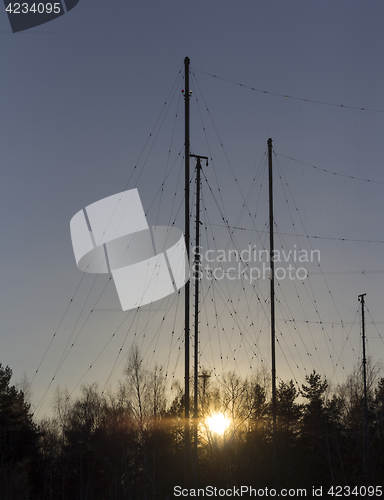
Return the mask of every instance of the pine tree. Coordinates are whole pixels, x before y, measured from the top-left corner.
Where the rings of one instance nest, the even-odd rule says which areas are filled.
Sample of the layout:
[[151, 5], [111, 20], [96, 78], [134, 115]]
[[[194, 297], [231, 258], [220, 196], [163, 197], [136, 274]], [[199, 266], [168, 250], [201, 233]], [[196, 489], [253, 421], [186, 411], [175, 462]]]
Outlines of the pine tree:
[[30, 410], [30, 406], [25, 400], [23, 392], [11, 385], [12, 370], [8, 366], [4, 368], [0, 363], [0, 498], [4, 500], [20, 498], [32, 498], [33, 494], [36, 489], [39, 475], [37, 469], [39, 432], [33, 421], [33, 416]]

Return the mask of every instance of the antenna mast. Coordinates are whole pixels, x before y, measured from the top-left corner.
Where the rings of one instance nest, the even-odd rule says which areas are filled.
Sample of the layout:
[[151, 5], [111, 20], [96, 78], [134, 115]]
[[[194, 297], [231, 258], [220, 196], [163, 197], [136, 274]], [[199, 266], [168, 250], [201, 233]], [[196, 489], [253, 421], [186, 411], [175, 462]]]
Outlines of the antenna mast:
[[272, 158], [272, 140], [270, 137], [267, 142], [268, 146], [269, 172], [269, 216], [270, 238], [270, 266], [271, 270], [270, 291], [271, 323], [271, 342], [272, 364], [272, 403], [273, 425], [273, 457], [275, 481], [277, 480], [277, 454], [276, 431], [276, 372], [275, 349], [275, 298], [274, 281], [275, 277], [274, 268], [274, 228], [273, 205], [273, 181]]
[[[190, 247], [190, 220], [189, 216], [190, 202], [190, 188], [189, 184], [190, 180], [189, 158], [190, 154], [190, 127], [189, 104], [190, 97], [189, 84], [189, 68], [190, 60], [187, 56], [184, 61], [185, 67], [185, 89], [184, 93], [185, 103], [185, 242], [187, 253], [187, 271], [189, 274], [190, 263], [189, 259]], [[190, 316], [189, 312], [190, 292], [190, 285], [188, 280], [185, 285], [185, 334], [184, 338], [185, 344], [185, 388], [184, 393], [185, 415], [185, 483], [187, 487], [189, 483], [190, 441], [189, 416], [190, 408], [189, 371], [190, 354], [189, 351], [189, 341], [190, 326], [189, 322]]]
[[368, 417], [367, 394], [366, 369], [367, 362], [366, 357], [366, 353], [365, 320], [365, 299], [366, 293], [365, 293], [358, 296], [358, 299], [361, 304], [362, 324], [362, 333], [363, 355], [363, 369], [364, 391], [364, 411], [363, 434], [363, 463], [364, 471], [366, 474], [368, 470], [367, 463], [367, 437], [368, 439], [367, 430]]
[[194, 264], [195, 303], [194, 308], [195, 319], [194, 326], [194, 411], [193, 420], [194, 442], [194, 451], [193, 455], [194, 469], [194, 485], [196, 489], [198, 485], [198, 386], [199, 348], [199, 340], [198, 336], [199, 328], [199, 296], [200, 252], [200, 200], [201, 178], [201, 159], [205, 159], [208, 166], [208, 157], [190, 154], [190, 157], [197, 158], [196, 173], [196, 232], [195, 241]]

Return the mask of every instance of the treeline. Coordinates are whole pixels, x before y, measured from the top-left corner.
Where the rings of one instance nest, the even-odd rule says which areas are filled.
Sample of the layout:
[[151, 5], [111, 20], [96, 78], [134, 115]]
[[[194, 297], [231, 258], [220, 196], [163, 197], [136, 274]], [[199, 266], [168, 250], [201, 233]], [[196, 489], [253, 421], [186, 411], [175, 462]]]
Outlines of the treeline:
[[[56, 391], [53, 417], [36, 423], [21, 391], [10, 385], [11, 370], [0, 366], [0, 498], [4, 500], [25, 498], [47, 500], [167, 499], [172, 498], [174, 486], [185, 486], [184, 397], [182, 387], [176, 384], [171, 390], [160, 366], [148, 371], [137, 349], [133, 348], [129, 356], [122, 380], [115, 391], [102, 395], [96, 385], [83, 386], [81, 396], [72, 400], [65, 391]], [[273, 446], [270, 380], [266, 372], [260, 371], [247, 380], [232, 372], [218, 377], [199, 376], [200, 424], [198, 430], [198, 487], [209, 485], [224, 488], [246, 485], [258, 488], [272, 487], [307, 488], [336, 485], [382, 485], [384, 481], [384, 379], [376, 368], [369, 365], [367, 421], [364, 427], [364, 392], [361, 372], [357, 369], [341, 387], [331, 388], [326, 379], [315, 372], [309, 374], [299, 390], [292, 381], [278, 383], [277, 391], [277, 413], [276, 450]], [[206, 417], [219, 412], [227, 417], [228, 427], [221, 435], [209, 428]]]

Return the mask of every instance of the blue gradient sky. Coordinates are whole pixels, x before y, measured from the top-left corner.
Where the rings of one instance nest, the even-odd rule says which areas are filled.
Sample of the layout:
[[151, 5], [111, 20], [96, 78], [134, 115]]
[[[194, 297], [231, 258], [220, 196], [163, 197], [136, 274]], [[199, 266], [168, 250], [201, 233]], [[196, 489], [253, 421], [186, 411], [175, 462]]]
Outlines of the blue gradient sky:
[[[69, 233], [69, 221], [76, 212], [89, 204], [124, 189], [186, 56], [190, 56], [195, 75], [242, 191], [246, 193], [266, 148], [267, 137], [273, 137], [275, 153], [342, 174], [383, 182], [384, 68], [383, 63], [383, 2], [339, 1], [170, 1], [82, 0], [74, 10], [51, 23], [13, 35], [5, 12], [0, 16], [2, 105], [1, 110], [0, 187], [1, 235], [1, 363], [13, 368], [15, 382], [25, 373], [31, 380], [80, 280], [81, 272], [76, 268]], [[383, 240], [383, 186], [333, 176], [278, 157], [308, 234], [360, 240]], [[324, 240], [313, 243], [321, 248], [323, 272], [332, 273], [326, 276], [339, 314], [328, 303], [330, 293], [319, 284], [319, 308], [324, 322], [352, 321], [358, 308], [357, 295], [366, 292], [368, 309], [381, 329], [384, 274], [334, 274], [340, 272], [383, 271], [383, 244]], [[124, 319], [113, 291], [98, 306], [102, 311], [86, 327], [49, 390], [59, 386], [73, 390], [116, 326]], [[150, 223], [156, 223], [158, 201], [151, 205], [161, 185], [177, 108], [172, 108], [139, 180], [136, 173], [127, 188], [138, 187]], [[50, 382], [78, 317], [75, 311], [65, 318], [33, 383], [33, 405], [37, 405]], [[206, 131], [230, 222], [235, 223], [243, 201], [212, 126]], [[105, 383], [125, 332], [117, 343], [103, 354], [84, 380]], [[208, 148], [193, 95], [191, 106], [191, 146], [194, 153], [205, 155]], [[344, 337], [335, 333], [335, 344], [349, 370], [359, 358], [359, 328], [356, 324], [352, 349], [343, 351]], [[293, 232], [282, 193], [276, 186], [276, 218], [281, 232]], [[167, 334], [158, 337], [155, 345], [146, 350], [149, 363], [163, 362], [169, 351]], [[382, 111], [362, 111], [282, 98], [272, 93]], [[172, 148], [173, 159], [183, 144], [181, 105]], [[384, 351], [381, 339], [370, 339], [369, 352], [377, 362]], [[253, 92], [199, 72], [214, 74], [270, 93]], [[80, 311], [93, 280], [88, 276], [76, 311]], [[215, 339], [209, 341], [203, 364], [210, 366], [210, 352], [215, 346]], [[163, 224], [169, 223], [167, 202], [159, 209]], [[39, 414], [48, 413], [51, 399], [48, 395]], [[267, 215], [262, 211], [256, 226], [262, 228]], [[307, 299], [303, 299], [303, 307], [314, 320]], [[280, 377], [293, 377], [288, 364]], [[212, 209], [212, 222], [220, 224], [220, 216]], [[170, 365], [182, 368], [182, 360], [171, 360]], [[124, 345], [125, 354], [134, 340], [129, 337]], [[121, 376], [122, 364], [111, 381]], [[301, 311], [293, 301], [292, 312]], [[172, 187], [165, 197], [172, 200]], [[184, 193], [181, 184], [178, 203]], [[239, 235], [240, 245], [248, 242]], [[265, 339], [265, 358], [269, 356]]]

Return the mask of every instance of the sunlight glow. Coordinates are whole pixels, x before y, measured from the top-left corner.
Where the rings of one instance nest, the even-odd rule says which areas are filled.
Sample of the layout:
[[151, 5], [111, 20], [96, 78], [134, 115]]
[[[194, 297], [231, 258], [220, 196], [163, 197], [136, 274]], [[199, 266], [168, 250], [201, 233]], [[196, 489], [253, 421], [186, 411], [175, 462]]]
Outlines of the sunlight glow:
[[229, 419], [225, 417], [226, 416], [222, 413], [216, 413], [206, 419], [206, 421], [208, 428], [211, 432], [219, 435], [223, 435], [226, 429], [228, 428], [229, 424]]

